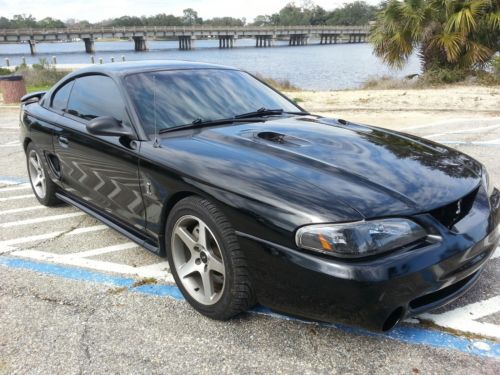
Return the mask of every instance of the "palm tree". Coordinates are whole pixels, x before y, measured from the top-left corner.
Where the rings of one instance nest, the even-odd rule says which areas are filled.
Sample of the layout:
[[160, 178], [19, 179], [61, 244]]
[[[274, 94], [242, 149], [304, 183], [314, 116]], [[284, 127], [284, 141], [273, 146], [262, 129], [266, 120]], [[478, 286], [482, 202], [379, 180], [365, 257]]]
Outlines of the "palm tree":
[[449, 68], [458, 67], [464, 69], [469, 69], [484, 65], [499, 50], [500, 30], [500, 6], [498, 0], [388, 0], [382, 7], [372, 28], [370, 40], [374, 47], [375, 53], [391, 66], [401, 68], [415, 50], [419, 51], [419, 55], [422, 61], [424, 71], [434, 68]]

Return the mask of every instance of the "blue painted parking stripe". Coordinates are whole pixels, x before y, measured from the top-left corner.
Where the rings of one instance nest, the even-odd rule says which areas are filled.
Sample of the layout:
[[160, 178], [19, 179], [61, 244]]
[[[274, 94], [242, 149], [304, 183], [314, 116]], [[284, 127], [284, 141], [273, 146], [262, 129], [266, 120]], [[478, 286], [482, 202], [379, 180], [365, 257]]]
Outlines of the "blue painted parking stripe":
[[[425, 345], [437, 348], [456, 350], [468, 354], [484, 357], [500, 358], [500, 343], [493, 342], [488, 340], [476, 340], [455, 336], [448, 333], [423, 328], [401, 325], [389, 333], [374, 333], [361, 329], [338, 324], [330, 324], [305, 321], [295, 318], [275, 313], [264, 307], [257, 307], [250, 312], [285, 320], [289, 320], [311, 324], [318, 324], [322, 327], [333, 328], [346, 332], [358, 335], [391, 339], [411, 344]], [[26, 269], [53, 276], [74, 280], [90, 282], [127, 288], [131, 291], [153, 296], [168, 297], [183, 301], [182, 295], [177, 287], [170, 285], [152, 284], [133, 287], [135, 279], [108, 275], [103, 273], [76, 268], [38, 262], [17, 258], [0, 256], [0, 265], [11, 268]]]

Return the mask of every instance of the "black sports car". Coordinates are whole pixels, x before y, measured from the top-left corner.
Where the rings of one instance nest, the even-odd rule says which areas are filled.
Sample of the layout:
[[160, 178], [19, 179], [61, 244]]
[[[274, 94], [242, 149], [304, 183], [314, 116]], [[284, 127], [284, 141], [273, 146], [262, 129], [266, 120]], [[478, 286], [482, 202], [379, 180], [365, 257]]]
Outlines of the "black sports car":
[[390, 330], [401, 318], [445, 304], [462, 294], [474, 283], [499, 241], [500, 193], [489, 183], [486, 169], [474, 159], [439, 144], [402, 133], [309, 114], [287, 98], [244, 71], [225, 67], [198, 63], [161, 61], [100, 65], [78, 70], [57, 83], [50, 91], [25, 95], [21, 112], [22, 136], [31, 184], [40, 203], [49, 206], [62, 201], [80, 208], [153, 252], [167, 256], [176, 282], [188, 302], [201, 313], [214, 319], [227, 319], [257, 303], [290, 314], [321, 320], [358, 325], [374, 330]]

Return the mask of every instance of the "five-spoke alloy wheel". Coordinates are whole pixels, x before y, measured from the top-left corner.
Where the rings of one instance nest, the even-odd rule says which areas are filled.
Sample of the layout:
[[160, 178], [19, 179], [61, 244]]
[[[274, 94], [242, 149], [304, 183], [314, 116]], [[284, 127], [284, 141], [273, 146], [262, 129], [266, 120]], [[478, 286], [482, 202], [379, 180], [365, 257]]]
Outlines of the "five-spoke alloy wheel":
[[190, 215], [180, 217], [174, 227], [171, 242], [171, 248], [174, 266], [181, 282], [185, 288], [195, 300], [205, 305], [211, 305], [217, 302], [221, 298], [224, 288], [224, 284], [225, 270], [223, 257], [218, 243], [214, 235], [205, 223], [200, 218]]
[[33, 191], [38, 201], [45, 206], [54, 206], [61, 202], [56, 198], [56, 186], [50, 178], [47, 168], [47, 164], [43, 159], [41, 152], [31, 143], [29, 143], [26, 149], [27, 165], [28, 172]]
[[29, 174], [32, 186], [34, 191], [39, 198], [43, 199], [46, 194], [46, 178], [45, 174], [40, 157], [38, 155], [36, 149], [31, 149], [28, 156], [28, 162]]
[[178, 286], [187, 301], [199, 312], [213, 319], [225, 320], [251, 307], [255, 302], [255, 298], [251, 284], [248, 269], [244, 255], [239, 246], [234, 230], [225, 217], [213, 203], [200, 197], [192, 196], [180, 201], [173, 207], [168, 217], [165, 235], [165, 246], [171, 271]]

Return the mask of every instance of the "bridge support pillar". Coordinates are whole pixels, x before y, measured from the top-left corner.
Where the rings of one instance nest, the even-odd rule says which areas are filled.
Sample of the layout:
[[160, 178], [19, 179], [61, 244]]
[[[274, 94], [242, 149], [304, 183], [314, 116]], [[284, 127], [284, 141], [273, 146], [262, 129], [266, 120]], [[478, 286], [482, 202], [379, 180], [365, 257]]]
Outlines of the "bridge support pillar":
[[179, 36], [179, 49], [182, 50], [191, 50], [192, 48], [192, 40], [191, 36]]
[[83, 38], [83, 39], [85, 46], [85, 52], [91, 54], [95, 53], [94, 40], [91, 38]]
[[222, 35], [220, 36], [219, 37], [219, 48], [224, 49], [229, 48], [233, 48], [234, 46], [234, 36], [232, 35]]
[[274, 45], [274, 41], [272, 35], [258, 35], [254, 38], [256, 38], [256, 47], [260, 48], [263, 47], [271, 47]]
[[334, 42], [337, 43], [337, 35], [331, 34], [320, 34], [320, 44], [333, 44]]
[[133, 36], [134, 44], [134, 48], [136, 52], [145, 51], [147, 51], [147, 45], [146, 40], [144, 36]]
[[28, 40], [31, 55], [35, 55], [36, 53], [36, 44], [35, 40], [29, 39], [31, 40]]
[[290, 34], [289, 45], [294, 46], [300, 45], [304, 45], [308, 44], [308, 35], [304, 34], [292, 34], [291, 36]]

